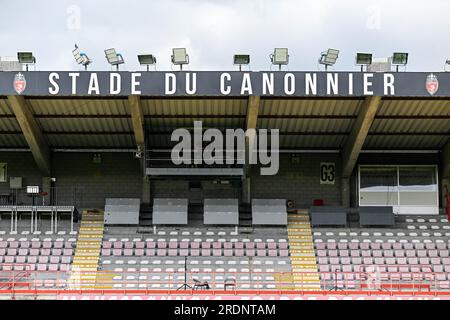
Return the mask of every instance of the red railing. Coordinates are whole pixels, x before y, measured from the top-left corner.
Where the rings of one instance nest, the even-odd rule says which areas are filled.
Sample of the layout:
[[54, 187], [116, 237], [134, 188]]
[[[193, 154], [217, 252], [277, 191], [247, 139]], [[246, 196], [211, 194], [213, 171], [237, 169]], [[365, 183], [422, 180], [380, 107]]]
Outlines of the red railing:
[[[225, 294], [240, 295], [325, 295], [333, 294], [358, 295], [413, 295], [422, 294], [440, 296], [450, 296], [450, 273], [422, 272], [380, 272], [361, 268], [359, 272], [298, 272], [294, 274], [290, 272], [221, 272], [213, 271], [208, 273], [202, 272], [179, 272], [155, 271], [143, 272], [138, 270], [130, 272], [101, 271], [93, 272], [79, 272], [73, 269], [69, 272], [31, 271], [26, 270], [26, 264], [24, 271], [6, 270], [4, 265], [0, 274], [0, 295], [102, 295], [114, 294], [127, 295], [190, 295], [194, 294], [205, 295], [221, 295]], [[190, 287], [182, 287], [185, 283]], [[205, 279], [204, 275], [210, 277]]]

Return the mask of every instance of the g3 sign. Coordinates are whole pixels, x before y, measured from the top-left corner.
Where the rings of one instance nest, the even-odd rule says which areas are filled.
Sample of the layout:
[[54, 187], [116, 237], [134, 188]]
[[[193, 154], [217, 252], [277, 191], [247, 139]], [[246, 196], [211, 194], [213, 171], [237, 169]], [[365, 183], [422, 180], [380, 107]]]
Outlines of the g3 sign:
[[320, 166], [320, 184], [334, 184], [335, 182], [335, 163], [334, 163], [328, 162], [330, 163], [321, 163]]

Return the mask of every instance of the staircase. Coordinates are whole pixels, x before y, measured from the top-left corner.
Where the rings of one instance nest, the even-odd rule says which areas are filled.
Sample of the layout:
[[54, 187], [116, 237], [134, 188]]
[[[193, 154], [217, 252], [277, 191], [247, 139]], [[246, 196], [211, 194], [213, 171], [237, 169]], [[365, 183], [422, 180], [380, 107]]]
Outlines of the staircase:
[[320, 277], [318, 271], [311, 228], [309, 218], [307, 211], [299, 211], [299, 213], [291, 214], [288, 215], [288, 228], [287, 226], [292, 272], [292, 281], [294, 290], [298, 290], [311, 291], [320, 290]]
[[71, 274], [69, 280], [69, 285], [74, 289], [92, 289], [96, 287], [97, 277], [97, 272], [98, 268], [104, 229], [104, 212], [99, 210], [88, 210], [83, 211], [81, 223], [79, 231], [75, 253], [72, 264]]

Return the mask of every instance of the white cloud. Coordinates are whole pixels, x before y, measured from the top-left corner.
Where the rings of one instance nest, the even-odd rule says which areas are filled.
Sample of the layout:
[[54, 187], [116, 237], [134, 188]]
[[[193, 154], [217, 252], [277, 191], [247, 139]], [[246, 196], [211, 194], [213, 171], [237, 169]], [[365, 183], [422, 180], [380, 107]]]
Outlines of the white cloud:
[[[60, 0], [42, 1], [24, 0], [19, 2], [2, 0], [0, 15], [1, 44], [0, 55], [14, 55], [17, 50], [33, 50], [38, 60], [38, 69], [77, 69], [70, 52], [75, 42], [94, 59], [92, 69], [109, 70], [102, 51], [106, 48], [115, 47], [123, 54], [126, 61], [123, 70], [139, 70], [136, 55], [143, 52], [152, 52], [158, 57], [158, 70], [171, 70], [170, 57], [172, 47], [186, 46], [191, 59], [190, 70], [232, 70], [232, 53], [251, 53], [252, 70], [267, 70], [270, 66], [268, 56], [275, 46], [289, 47], [291, 58], [290, 70], [316, 70], [318, 54], [330, 46], [342, 50], [335, 70], [358, 70], [354, 65], [354, 56], [357, 51], [373, 52], [375, 57], [386, 57], [394, 51], [403, 50], [410, 53], [409, 71], [442, 70], [444, 61], [450, 54], [450, 24], [447, 16], [450, 9], [450, 2], [446, 0], [413, 1], [403, 0], [388, 1], [326, 0], [319, 1], [283, 0], [156, 0], [149, 1], [125, 0]], [[78, 17], [80, 29], [70, 27], [77, 26]]]

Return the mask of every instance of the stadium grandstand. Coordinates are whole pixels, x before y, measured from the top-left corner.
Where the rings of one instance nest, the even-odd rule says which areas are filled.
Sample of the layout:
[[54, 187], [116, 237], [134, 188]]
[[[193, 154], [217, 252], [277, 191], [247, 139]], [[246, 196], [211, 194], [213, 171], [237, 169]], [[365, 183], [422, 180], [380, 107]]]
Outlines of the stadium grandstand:
[[75, 45], [73, 56], [83, 71], [35, 71], [27, 69], [37, 63], [32, 52], [19, 52], [17, 58], [0, 58], [0, 299], [114, 299], [126, 297], [145, 299], [250, 299], [297, 299], [450, 298], [450, 72], [403, 72], [398, 67], [407, 64], [408, 54], [395, 52], [391, 58], [373, 62], [370, 54], [356, 55], [362, 71], [336, 72], [326, 69], [335, 63], [340, 51], [329, 49], [319, 57], [325, 71], [285, 71], [289, 60], [288, 49], [276, 48], [270, 58], [277, 71], [252, 72], [241, 69], [251, 61], [248, 55], [233, 56], [237, 71], [187, 71], [182, 67], [190, 62], [184, 48], [173, 49], [172, 61], [178, 71], [152, 71], [157, 58], [142, 54], [138, 60], [147, 70], [122, 72], [124, 58], [113, 49], [105, 50], [105, 56], [113, 71], [91, 71], [91, 59]]

